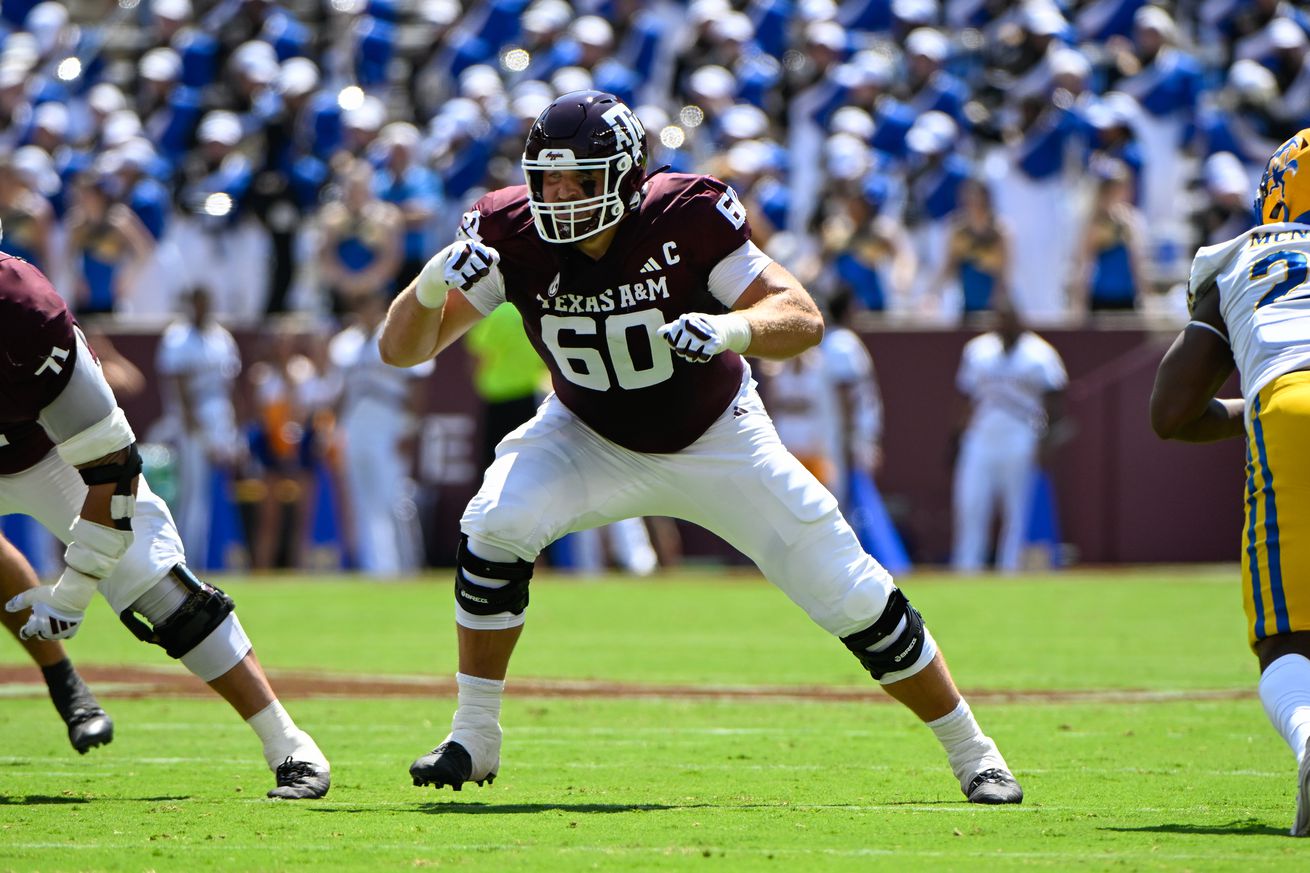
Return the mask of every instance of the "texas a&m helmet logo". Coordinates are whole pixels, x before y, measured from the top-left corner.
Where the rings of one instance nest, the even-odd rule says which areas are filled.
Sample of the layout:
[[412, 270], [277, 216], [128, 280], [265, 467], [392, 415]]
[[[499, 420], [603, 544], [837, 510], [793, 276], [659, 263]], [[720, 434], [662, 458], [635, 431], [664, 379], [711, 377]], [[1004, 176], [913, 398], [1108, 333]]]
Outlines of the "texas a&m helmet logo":
[[609, 123], [614, 135], [617, 150], [630, 153], [634, 164], [641, 160], [645, 148], [646, 134], [644, 127], [636, 115], [626, 104], [617, 103], [602, 114], [602, 118]]

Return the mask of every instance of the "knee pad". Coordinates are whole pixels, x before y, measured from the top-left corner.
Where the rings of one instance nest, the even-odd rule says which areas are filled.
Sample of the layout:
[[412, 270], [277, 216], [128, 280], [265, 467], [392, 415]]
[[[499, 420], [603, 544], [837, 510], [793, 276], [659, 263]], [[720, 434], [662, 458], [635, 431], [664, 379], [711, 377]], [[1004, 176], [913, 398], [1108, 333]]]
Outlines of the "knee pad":
[[848, 647], [874, 679], [880, 681], [889, 674], [901, 673], [916, 665], [928, 644], [928, 636], [922, 617], [898, 587], [891, 591], [881, 616], [866, 629], [841, 638], [843, 643]]
[[148, 625], [129, 607], [120, 614], [120, 619], [137, 638], [145, 642], [161, 646], [173, 659], [181, 659], [206, 640], [215, 629], [222, 625], [235, 608], [232, 599], [219, 589], [201, 581], [182, 564], [178, 564], [169, 572], [187, 590], [184, 599], [176, 610], [152, 626]]
[[252, 645], [235, 613], [230, 613], [207, 637], [179, 659], [191, 673], [207, 683], [224, 675], [239, 663], [251, 649]]
[[[458, 546], [455, 585], [455, 597], [457, 605], [466, 612], [476, 616], [487, 616], [507, 612], [521, 616], [529, 602], [528, 588], [533, 570], [533, 563], [519, 559], [511, 562], [495, 562], [486, 560], [472, 553], [468, 546], [468, 535], [462, 535]], [[486, 579], [505, 580], [502, 587], [488, 587], [470, 579], [469, 574]]]

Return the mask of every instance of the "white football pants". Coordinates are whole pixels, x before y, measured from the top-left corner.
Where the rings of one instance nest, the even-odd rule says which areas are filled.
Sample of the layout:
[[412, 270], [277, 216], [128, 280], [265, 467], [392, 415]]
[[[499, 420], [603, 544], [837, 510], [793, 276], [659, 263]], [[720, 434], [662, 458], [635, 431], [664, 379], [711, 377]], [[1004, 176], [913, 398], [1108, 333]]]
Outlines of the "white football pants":
[[695, 523], [718, 535], [753, 560], [766, 577], [831, 634], [845, 636], [864, 629], [880, 616], [894, 586], [889, 573], [862, 549], [854, 533], [839, 512], [836, 499], [783, 446], [751, 382], [700, 439], [679, 453], [649, 454], [631, 451], [605, 439], [579, 420], [554, 394], [548, 396], [535, 417], [504, 438], [461, 522], [462, 531], [472, 539], [498, 546], [528, 561], [563, 534], [638, 516], [669, 516]]
[[[139, 478], [135, 513], [132, 520], [133, 541], [113, 572], [100, 583], [99, 590], [118, 615], [169, 573], [176, 564], [185, 562], [184, 551], [171, 515], [163, 500], [154, 494], [143, 476]], [[21, 473], [0, 477], [0, 514], [18, 513], [30, 516], [66, 544], [70, 541], [70, 529], [84, 502], [87, 488], [76, 468], [64, 462], [53, 449], [44, 459]]]

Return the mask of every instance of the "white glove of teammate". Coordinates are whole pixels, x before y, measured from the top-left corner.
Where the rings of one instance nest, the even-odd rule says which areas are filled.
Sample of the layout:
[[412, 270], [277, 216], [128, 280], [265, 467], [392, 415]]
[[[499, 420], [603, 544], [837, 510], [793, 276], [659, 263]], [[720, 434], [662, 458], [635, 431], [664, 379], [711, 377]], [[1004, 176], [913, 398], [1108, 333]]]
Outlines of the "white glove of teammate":
[[451, 287], [467, 291], [477, 282], [489, 274], [500, 260], [499, 252], [474, 240], [463, 239], [455, 241], [440, 251], [427, 262], [420, 273], [416, 285], [416, 297], [423, 306], [433, 309], [441, 309]]
[[27, 640], [35, 637], [45, 640], [60, 640], [72, 638], [80, 627], [87, 609], [97, 589], [97, 580], [70, 567], [66, 569], [55, 585], [43, 585], [24, 591], [10, 599], [4, 608], [11, 613], [31, 608], [32, 613], [19, 632], [20, 639]]
[[749, 347], [751, 340], [751, 328], [745, 317], [734, 313], [712, 315], [701, 313], [687, 313], [670, 323], [664, 325], [657, 330], [678, 356], [692, 362], [704, 363], [727, 349], [742, 354]]

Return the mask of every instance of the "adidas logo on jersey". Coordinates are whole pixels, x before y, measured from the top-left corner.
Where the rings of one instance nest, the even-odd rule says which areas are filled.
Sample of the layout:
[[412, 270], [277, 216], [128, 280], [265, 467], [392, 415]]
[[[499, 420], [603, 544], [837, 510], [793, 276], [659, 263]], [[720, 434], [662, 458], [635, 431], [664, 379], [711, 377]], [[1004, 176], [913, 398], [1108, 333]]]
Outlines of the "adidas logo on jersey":
[[649, 273], [661, 271], [662, 267], [654, 257], [650, 257], [640, 270], [641, 273]]

